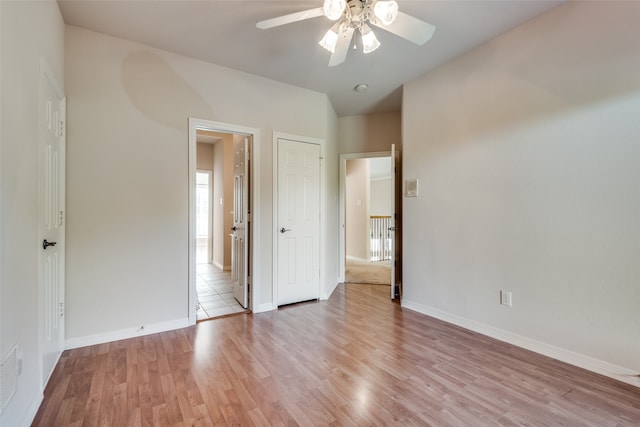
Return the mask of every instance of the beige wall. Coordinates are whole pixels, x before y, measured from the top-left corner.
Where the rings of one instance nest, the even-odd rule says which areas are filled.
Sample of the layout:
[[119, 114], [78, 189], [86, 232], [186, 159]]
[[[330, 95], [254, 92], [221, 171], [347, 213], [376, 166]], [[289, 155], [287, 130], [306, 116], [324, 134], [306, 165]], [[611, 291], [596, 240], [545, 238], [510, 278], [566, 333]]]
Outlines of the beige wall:
[[[531, 347], [559, 353], [563, 357], [612, 374], [619, 367], [640, 372], [640, 262], [640, 197], [640, 120], [640, 46], [637, 25], [640, 2], [571, 2], [494, 40], [405, 85], [403, 107], [404, 177], [420, 179], [419, 198], [404, 199], [404, 305], [473, 327]], [[513, 307], [499, 305], [499, 290], [512, 291]]]
[[345, 242], [346, 256], [352, 258], [364, 261], [368, 261], [369, 257], [368, 239], [369, 231], [369, 199], [370, 191], [369, 168], [368, 159], [350, 159], [346, 161], [345, 184], [345, 209], [346, 213], [345, 236]]
[[196, 154], [196, 167], [198, 170], [202, 170], [213, 171], [213, 144], [209, 143], [197, 143]]
[[212, 171], [212, 179], [213, 183], [211, 195], [212, 211], [212, 262], [221, 269], [227, 270], [231, 269], [231, 251], [230, 230], [233, 224], [233, 142], [235, 135], [224, 133], [214, 133], [221, 140], [214, 143], [197, 143], [196, 169]]
[[15, 344], [23, 354], [22, 371], [18, 378], [16, 393], [0, 416], [0, 426], [29, 425], [42, 398], [41, 387], [38, 330], [38, 265], [40, 252], [38, 243], [42, 238], [38, 231], [38, 161], [38, 94], [41, 60], [45, 59], [60, 85], [64, 88], [64, 25], [56, 3], [52, 1], [22, 1], [18, 2], [0, 1], [0, 31], [1, 49], [0, 84], [1, 88], [0, 129], [0, 330], [0, 358], [8, 353]]
[[[325, 95], [276, 82], [67, 25], [65, 52], [69, 104], [68, 153], [68, 226], [67, 335], [78, 342], [87, 337], [104, 336], [113, 331], [135, 331], [142, 325], [180, 325], [187, 317], [187, 280], [188, 188], [187, 184], [188, 118], [193, 117], [260, 129], [260, 140], [254, 142], [260, 148], [258, 186], [260, 200], [259, 247], [254, 249], [260, 258], [258, 275], [254, 279], [258, 305], [264, 309], [272, 308], [272, 134], [278, 131], [326, 140], [323, 198], [328, 209], [332, 208], [337, 186], [336, 116]], [[322, 258], [329, 273], [324, 277], [323, 290], [333, 289], [337, 279], [335, 251], [325, 246]], [[323, 215], [326, 230], [338, 230], [334, 212]], [[157, 153], [151, 162], [147, 155], [149, 151]]]
[[402, 144], [401, 135], [401, 116], [400, 112], [392, 112], [390, 113], [385, 113], [351, 116], [345, 116], [338, 118], [338, 130], [339, 152], [341, 154], [391, 151], [391, 144], [396, 144], [396, 149], [401, 149]]

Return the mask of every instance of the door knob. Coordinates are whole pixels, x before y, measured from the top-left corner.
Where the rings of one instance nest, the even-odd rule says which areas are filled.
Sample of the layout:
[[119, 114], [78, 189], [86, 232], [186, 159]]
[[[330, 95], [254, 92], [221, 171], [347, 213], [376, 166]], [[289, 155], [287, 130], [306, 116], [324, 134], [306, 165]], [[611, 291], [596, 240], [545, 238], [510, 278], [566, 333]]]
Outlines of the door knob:
[[43, 249], [45, 250], [50, 246], [54, 246], [58, 243], [56, 242], [49, 242], [45, 239], [44, 238], [42, 245]]
[[280, 230], [280, 233], [284, 234], [284, 233], [292, 230], [289, 229], [285, 229], [283, 226]]
[[231, 227], [232, 232], [233, 231], [236, 231], [238, 229], [236, 228], [238, 227], [235, 226]]

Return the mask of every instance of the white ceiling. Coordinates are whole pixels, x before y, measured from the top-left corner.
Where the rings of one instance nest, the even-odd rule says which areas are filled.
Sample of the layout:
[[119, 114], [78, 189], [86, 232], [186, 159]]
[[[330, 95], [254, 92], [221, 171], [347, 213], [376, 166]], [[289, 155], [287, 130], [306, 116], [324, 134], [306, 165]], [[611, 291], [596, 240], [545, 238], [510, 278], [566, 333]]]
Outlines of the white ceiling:
[[[374, 30], [382, 46], [366, 56], [360, 49], [350, 51], [345, 62], [335, 67], [327, 67], [330, 54], [317, 44], [331, 24], [324, 16], [267, 30], [260, 30], [255, 27], [255, 22], [285, 14], [321, 6], [323, 0], [170, 0], [57, 0], [66, 23], [290, 84], [328, 94], [336, 112], [341, 116], [400, 110], [402, 84], [496, 36], [564, 2], [564, 0], [397, 0], [400, 10], [436, 26], [434, 37], [422, 47], [379, 29]], [[359, 83], [367, 83], [370, 89], [365, 93], [357, 93], [352, 89]]]

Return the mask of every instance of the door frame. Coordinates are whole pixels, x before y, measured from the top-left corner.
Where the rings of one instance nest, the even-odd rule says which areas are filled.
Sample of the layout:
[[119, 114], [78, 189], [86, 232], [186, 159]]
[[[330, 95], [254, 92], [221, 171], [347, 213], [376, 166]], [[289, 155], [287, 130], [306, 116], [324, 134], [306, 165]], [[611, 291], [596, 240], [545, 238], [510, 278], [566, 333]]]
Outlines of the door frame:
[[320, 194], [319, 209], [320, 238], [319, 259], [319, 298], [322, 299], [327, 297], [323, 287], [325, 276], [324, 278], [323, 267], [325, 259], [326, 237], [324, 231], [326, 228], [324, 222], [326, 217], [324, 211], [326, 204], [325, 184], [326, 166], [324, 161], [325, 145], [325, 140], [317, 138], [308, 137], [280, 132], [273, 132], [273, 185], [272, 206], [273, 210], [272, 243], [272, 293], [273, 309], [278, 309], [278, 260], [277, 256], [278, 252], [278, 170], [278, 139], [284, 139], [318, 145], [320, 149], [320, 163], [319, 190]]
[[255, 312], [259, 311], [257, 305], [260, 300], [260, 287], [255, 282], [260, 275], [260, 267], [261, 261], [255, 248], [260, 248], [260, 193], [258, 187], [260, 172], [260, 162], [252, 159], [260, 159], [260, 133], [259, 129], [245, 126], [189, 117], [188, 158], [188, 287], [188, 324], [193, 326], [196, 322], [196, 311], [197, 297], [196, 276], [195, 201], [196, 155], [197, 144], [196, 133], [197, 129], [223, 133], [251, 136], [251, 156], [250, 169], [251, 179], [249, 183], [250, 189], [251, 221], [253, 225], [250, 237], [251, 243], [251, 267], [252, 275], [250, 309]]
[[344, 283], [345, 279], [346, 261], [346, 175], [346, 164], [347, 160], [387, 157], [391, 158], [392, 152], [390, 151], [386, 151], [382, 152], [354, 153], [340, 154], [339, 181], [339, 230], [339, 262], [338, 279], [340, 283]]

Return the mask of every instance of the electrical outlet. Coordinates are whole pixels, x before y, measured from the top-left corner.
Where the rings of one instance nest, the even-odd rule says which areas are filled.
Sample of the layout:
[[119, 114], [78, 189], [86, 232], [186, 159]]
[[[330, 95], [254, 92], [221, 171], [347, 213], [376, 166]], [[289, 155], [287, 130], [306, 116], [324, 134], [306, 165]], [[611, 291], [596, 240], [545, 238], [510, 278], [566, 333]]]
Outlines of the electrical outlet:
[[512, 305], [512, 293], [510, 292], [500, 290], [500, 304], [511, 307]]

